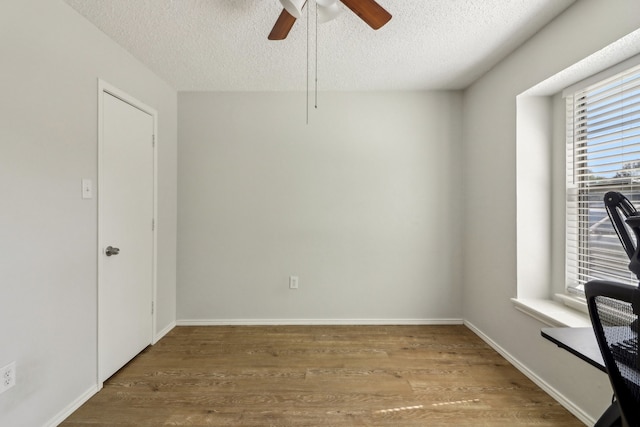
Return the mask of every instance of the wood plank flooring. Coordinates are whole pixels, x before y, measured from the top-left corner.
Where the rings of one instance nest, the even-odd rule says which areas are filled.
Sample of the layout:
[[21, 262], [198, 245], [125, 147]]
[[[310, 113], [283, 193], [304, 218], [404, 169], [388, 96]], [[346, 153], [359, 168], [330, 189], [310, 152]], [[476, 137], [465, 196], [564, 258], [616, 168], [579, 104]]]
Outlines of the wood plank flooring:
[[176, 327], [154, 346], [148, 348], [106, 382], [104, 388], [68, 418], [61, 426], [435, 426], [583, 426], [580, 422], [464, 326], [256, 326], [210, 327]]

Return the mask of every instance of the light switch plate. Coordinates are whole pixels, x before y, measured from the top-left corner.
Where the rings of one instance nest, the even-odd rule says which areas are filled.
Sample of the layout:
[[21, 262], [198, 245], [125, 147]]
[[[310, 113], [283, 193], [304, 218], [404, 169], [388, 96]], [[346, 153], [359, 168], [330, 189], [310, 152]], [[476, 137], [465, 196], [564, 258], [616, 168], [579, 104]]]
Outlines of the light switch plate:
[[290, 276], [289, 281], [289, 285], [290, 289], [298, 289], [299, 285], [299, 278], [296, 276]]

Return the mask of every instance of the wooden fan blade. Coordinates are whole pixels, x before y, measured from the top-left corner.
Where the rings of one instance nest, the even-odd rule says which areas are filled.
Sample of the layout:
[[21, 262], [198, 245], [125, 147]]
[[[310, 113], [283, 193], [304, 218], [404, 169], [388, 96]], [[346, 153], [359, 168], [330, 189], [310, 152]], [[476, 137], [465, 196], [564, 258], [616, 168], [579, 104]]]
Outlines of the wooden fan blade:
[[374, 0], [341, 0], [341, 2], [350, 9], [372, 28], [376, 30], [385, 25], [393, 16], [383, 8]]
[[283, 9], [274, 26], [271, 32], [268, 37], [269, 40], [284, 40], [287, 36], [294, 24], [296, 20], [296, 18]]

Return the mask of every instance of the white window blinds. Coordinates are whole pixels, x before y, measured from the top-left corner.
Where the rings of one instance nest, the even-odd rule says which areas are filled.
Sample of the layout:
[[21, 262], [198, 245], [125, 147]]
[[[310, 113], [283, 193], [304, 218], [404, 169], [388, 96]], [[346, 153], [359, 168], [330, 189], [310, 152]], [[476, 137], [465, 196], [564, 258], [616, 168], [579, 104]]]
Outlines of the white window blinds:
[[636, 276], [627, 269], [629, 261], [608, 218], [603, 201], [604, 194], [609, 191], [621, 191], [640, 211], [640, 65], [601, 81], [577, 92], [567, 98], [567, 208], [566, 241], [567, 291], [582, 294], [584, 282], [594, 279], [604, 279], [633, 284], [637, 283]]

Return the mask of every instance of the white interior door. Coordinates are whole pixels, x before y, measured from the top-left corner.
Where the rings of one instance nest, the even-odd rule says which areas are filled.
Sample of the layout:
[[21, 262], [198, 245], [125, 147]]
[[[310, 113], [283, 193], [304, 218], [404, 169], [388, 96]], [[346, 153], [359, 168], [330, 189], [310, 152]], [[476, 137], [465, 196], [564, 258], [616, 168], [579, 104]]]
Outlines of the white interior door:
[[99, 242], [101, 249], [99, 264], [98, 367], [100, 384], [114, 373], [152, 342], [153, 316], [152, 312], [154, 265], [154, 236], [152, 223], [154, 215], [154, 149], [153, 144], [155, 121], [154, 116], [106, 92], [102, 92], [99, 194]]

